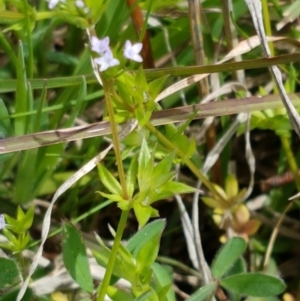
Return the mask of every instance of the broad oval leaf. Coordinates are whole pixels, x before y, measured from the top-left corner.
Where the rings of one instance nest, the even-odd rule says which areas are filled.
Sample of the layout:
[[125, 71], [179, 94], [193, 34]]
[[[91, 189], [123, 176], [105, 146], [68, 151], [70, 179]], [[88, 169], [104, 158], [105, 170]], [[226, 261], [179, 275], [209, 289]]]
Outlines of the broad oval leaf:
[[220, 250], [218, 254], [216, 256], [214, 261], [212, 265], [212, 274], [214, 278], [218, 279], [222, 277], [232, 266], [238, 258], [242, 255], [246, 248], [246, 243], [243, 238], [235, 237], [231, 239], [230, 239]]
[[93, 291], [93, 281], [90, 270], [89, 262], [84, 243], [82, 237], [80, 233], [73, 225], [69, 223], [65, 223], [63, 226], [63, 239], [62, 243], [63, 255], [63, 259], [65, 266], [67, 270], [71, 276], [79, 285], [82, 289], [90, 293], [94, 292]]
[[275, 296], [283, 292], [285, 288], [284, 282], [280, 279], [272, 276], [259, 273], [249, 273], [247, 274], [241, 274], [228, 277], [220, 280], [220, 285], [230, 291], [243, 295], [251, 296], [256, 297], [268, 297]]
[[11, 288], [15, 286], [21, 281], [21, 277], [20, 272], [17, 265], [15, 261], [11, 259], [1, 257], [0, 260], [1, 273], [0, 274], [0, 289], [3, 290]]

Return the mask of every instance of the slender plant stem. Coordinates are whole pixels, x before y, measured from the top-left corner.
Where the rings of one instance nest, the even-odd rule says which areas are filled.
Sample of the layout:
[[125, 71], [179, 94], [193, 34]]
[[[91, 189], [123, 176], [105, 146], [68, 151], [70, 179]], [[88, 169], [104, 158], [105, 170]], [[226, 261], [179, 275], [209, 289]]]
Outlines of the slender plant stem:
[[169, 140], [155, 128], [152, 124], [148, 122], [145, 127], [151, 132], [167, 147], [171, 150], [176, 151], [177, 154], [189, 168], [198, 179], [203, 182], [203, 183], [214, 195], [218, 197], [219, 200], [226, 202], [222, 195], [217, 191], [213, 185], [199, 170], [196, 166], [190, 159], [185, 156], [184, 152], [179, 149]]
[[[112, 80], [108, 80], [102, 77], [102, 81], [105, 95], [107, 109], [109, 114], [110, 123], [115, 153], [118, 171], [120, 182], [122, 188], [123, 198], [128, 200], [128, 192], [127, 192], [125, 176], [118, 137], [117, 126], [114, 113], [112, 102], [111, 95], [113, 95], [114, 88]], [[130, 209], [128, 210], [122, 211], [115, 238], [114, 237], [114, 242], [109, 259], [106, 269], [105, 275], [103, 279], [102, 283], [99, 288], [99, 293], [96, 301], [104, 301], [105, 296], [109, 285], [115, 262], [123, 234]]]
[[109, 114], [110, 123], [112, 134], [112, 136], [114, 147], [116, 157], [116, 161], [121, 185], [124, 199], [128, 199], [128, 195], [126, 186], [125, 175], [123, 167], [123, 163], [122, 161], [120, 147], [118, 137], [117, 124], [116, 124], [114, 112], [112, 102], [111, 95], [113, 95], [113, 91], [114, 89], [112, 80], [107, 80], [104, 78], [102, 78], [103, 85], [105, 96], [107, 109]]
[[102, 282], [97, 299], [97, 301], [104, 301], [107, 289], [109, 285], [115, 262], [119, 248], [124, 230], [125, 228], [128, 216], [130, 210], [126, 210], [128, 211], [122, 211], [120, 220], [118, 226], [114, 242], [109, 259], [106, 269], [105, 275]]

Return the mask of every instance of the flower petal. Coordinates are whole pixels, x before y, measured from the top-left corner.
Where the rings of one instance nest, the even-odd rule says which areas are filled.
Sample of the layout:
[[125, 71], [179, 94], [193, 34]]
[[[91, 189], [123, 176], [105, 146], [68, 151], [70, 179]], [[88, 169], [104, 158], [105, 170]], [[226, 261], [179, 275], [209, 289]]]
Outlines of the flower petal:
[[142, 62], [143, 60], [139, 53], [141, 51], [142, 47], [142, 43], [140, 43], [132, 44], [128, 39], [125, 43], [124, 50], [124, 56], [128, 59], [138, 62]]

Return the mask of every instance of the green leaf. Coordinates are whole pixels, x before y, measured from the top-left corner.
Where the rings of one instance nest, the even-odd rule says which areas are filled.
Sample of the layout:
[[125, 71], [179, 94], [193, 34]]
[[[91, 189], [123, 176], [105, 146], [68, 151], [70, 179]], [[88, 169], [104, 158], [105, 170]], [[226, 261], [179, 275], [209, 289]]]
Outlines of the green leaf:
[[172, 154], [165, 156], [163, 160], [161, 160], [158, 164], [157, 163], [153, 169], [152, 178], [152, 183], [151, 187], [154, 189], [164, 184], [169, 180], [170, 180], [174, 177], [174, 173], [169, 172], [171, 168], [175, 155], [175, 153], [172, 153]]
[[247, 265], [245, 259], [243, 257], [239, 257], [237, 260], [229, 270], [226, 274], [226, 276], [239, 274], [246, 273], [247, 271]]
[[[28, 107], [27, 106], [27, 95], [28, 97], [27, 89], [28, 89], [25, 64], [24, 59], [24, 57], [23, 46], [21, 42], [19, 42], [19, 49], [17, 63], [17, 79], [16, 98], [15, 113], [17, 114], [21, 114], [27, 111]], [[21, 116], [23, 117], [19, 117], [15, 118], [15, 135], [19, 136], [24, 134], [26, 133], [27, 125], [27, 116]]]
[[283, 292], [285, 288], [285, 284], [281, 279], [271, 276], [258, 273], [250, 273], [246, 274], [241, 274], [230, 276], [219, 281], [221, 286], [229, 290], [242, 295], [257, 297], [269, 297], [277, 295]]
[[[12, 246], [13, 251], [18, 244], [18, 241], [15, 235], [9, 230], [8, 231], [8, 227], [7, 227], [3, 229], [3, 232], [6, 237], [11, 245], [12, 245]], [[9, 248], [9, 245], [8, 246]]]
[[29, 208], [26, 214], [25, 214], [20, 206], [18, 206], [17, 213], [17, 219], [15, 219], [6, 214], [5, 213], [5, 218], [9, 229], [15, 233], [20, 234], [24, 233], [26, 231], [32, 226], [34, 215], [34, 208], [33, 206]]
[[21, 220], [23, 224], [23, 231], [25, 231], [29, 229], [32, 225], [34, 216], [34, 206], [31, 206], [27, 211], [23, 219]]
[[65, 223], [63, 226], [63, 239], [62, 243], [63, 253], [63, 259], [65, 266], [67, 270], [74, 280], [78, 283], [81, 288], [89, 293], [93, 293], [93, 281], [90, 270], [89, 262], [84, 243], [82, 237], [80, 233], [73, 225], [69, 223]]
[[170, 75], [167, 75], [156, 79], [152, 81], [148, 84], [149, 93], [151, 97], [151, 98], [154, 102], [155, 99], [162, 89], [166, 80], [169, 76]]
[[145, 190], [149, 188], [154, 163], [153, 162], [153, 158], [151, 155], [145, 137], [142, 142], [138, 160], [138, 180], [140, 191]]
[[[109, 200], [116, 202], [120, 202], [124, 200], [123, 199], [122, 196], [114, 194], [109, 194], [98, 191], [96, 192], [98, 193]], [[126, 202], [128, 202], [127, 199]]]
[[[2, 292], [6, 294], [2, 297], [0, 297], [0, 301], [8, 301], [17, 300], [18, 292], [19, 294], [19, 289], [13, 291], [8, 293], [5, 293], [5, 289], [2, 289], [1, 293]], [[32, 301], [34, 297], [33, 298], [33, 294], [32, 289], [28, 288], [27, 289], [23, 297], [22, 296], [22, 301]]]
[[[117, 276], [117, 277], [126, 279], [132, 283], [136, 282], [135, 281], [135, 276], [136, 268], [134, 260], [132, 256], [123, 256], [122, 251], [117, 257], [114, 266], [113, 271], [113, 275]], [[111, 251], [108, 247], [105, 246], [100, 237], [96, 236], [96, 237], [99, 242], [101, 247], [100, 250], [92, 250], [93, 255], [100, 266], [105, 267], [107, 266], [110, 257]]]
[[154, 290], [152, 290], [152, 289], [144, 293], [134, 300], [137, 301], [161, 301], [158, 298], [158, 297]]
[[30, 236], [28, 232], [26, 232], [24, 236], [24, 234], [19, 236], [18, 239], [17, 244], [15, 246], [14, 251], [17, 252], [21, 251], [25, 249], [29, 243], [30, 239]]
[[120, 184], [115, 178], [102, 164], [98, 164], [97, 166], [100, 179], [104, 186], [113, 194], [123, 195], [122, 194], [122, 189]]
[[187, 299], [185, 300], [188, 301], [200, 301], [205, 300], [214, 294], [217, 288], [217, 284], [213, 282], [211, 283], [209, 283], [202, 287], [198, 290], [192, 295]]
[[1, 98], [0, 99], [0, 139], [2, 139], [12, 135], [12, 127], [9, 114], [5, 104]]
[[172, 289], [172, 285], [173, 281], [171, 276], [170, 275], [167, 271], [165, 267], [155, 262], [154, 262], [151, 267], [151, 268], [153, 272], [153, 281], [159, 296], [160, 300], [172, 301], [176, 301], [174, 290]]
[[166, 223], [165, 219], [158, 219], [148, 224], [137, 232], [134, 236], [130, 238], [127, 244], [127, 249], [135, 256], [139, 251], [141, 247], [159, 233], [161, 233], [165, 227]]
[[138, 202], [134, 202], [133, 207], [135, 214], [139, 224], [139, 228], [142, 228], [148, 221], [151, 217], [157, 217], [159, 216], [158, 211], [153, 208], [150, 206], [144, 206]]
[[117, 288], [112, 286], [108, 286], [107, 293], [108, 296], [114, 301], [125, 301], [123, 300], [130, 301], [134, 301], [134, 298], [130, 295], [132, 294], [127, 293], [122, 290], [118, 289]]
[[25, 214], [21, 207], [22, 206], [18, 206], [17, 211], [17, 219], [18, 221], [22, 221], [25, 216]]
[[160, 240], [162, 232], [159, 232], [155, 235], [149, 240], [143, 244], [139, 250], [136, 255], [136, 259], [139, 269], [141, 268], [150, 267], [155, 261], [157, 257], [160, 244]]
[[226, 242], [226, 243], [220, 250], [218, 254], [216, 256], [211, 268], [212, 270], [212, 274], [215, 279], [220, 279], [233, 265], [238, 258], [242, 255], [246, 248], [246, 243], [243, 238], [235, 237]]
[[192, 193], [196, 191], [197, 189], [195, 188], [180, 182], [172, 181], [168, 181], [168, 182], [164, 184], [161, 188], [163, 190], [169, 191], [173, 193], [173, 195], [178, 194]]
[[138, 165], [137, 157], [134, 157], [131, 161], [131, 162], [126, 175], [126, 186], [129, 199], [131, 199], [133, 195], [135, 189], [137, 177], [137, 173]]
[[7, 258], [0, 257], [0, 265], [1, 269], [0, 278], [0, 289], [7, 289], [11, 288], [15, 286], [21, 282], [21, 277], [20, 272], [16, 263], [14, 260]]

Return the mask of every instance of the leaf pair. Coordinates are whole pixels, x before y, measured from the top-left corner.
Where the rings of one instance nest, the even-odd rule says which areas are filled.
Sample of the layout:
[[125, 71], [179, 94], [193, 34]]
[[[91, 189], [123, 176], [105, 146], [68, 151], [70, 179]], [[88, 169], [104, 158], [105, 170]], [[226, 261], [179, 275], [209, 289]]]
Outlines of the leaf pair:
[[[240, 296], [265, 297], [270, 297], [275, 296], [283, 292], [285, 286], [282, 280], [278, 278], [260, 273], [246, 273], [242, 264], [239, 269], [232, 269], [246, 248], [246, 243], [243, 238], [235, 237], [228, 241], [221, 249], [217, 255], [212, 265], [211, 269], [214, 280], [201, 288], [187, 300], [190, 301], [198, 301], [205, 300], [216, 292], [219, 285], [227, 290], [230, 294]], [[235, 274], [231, 273], [235, 270]]]

